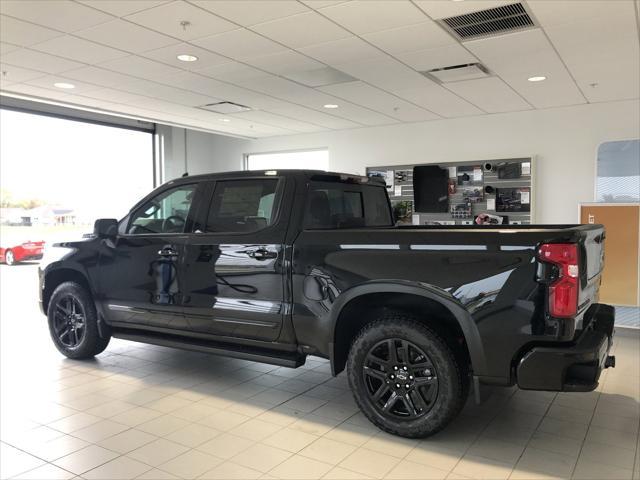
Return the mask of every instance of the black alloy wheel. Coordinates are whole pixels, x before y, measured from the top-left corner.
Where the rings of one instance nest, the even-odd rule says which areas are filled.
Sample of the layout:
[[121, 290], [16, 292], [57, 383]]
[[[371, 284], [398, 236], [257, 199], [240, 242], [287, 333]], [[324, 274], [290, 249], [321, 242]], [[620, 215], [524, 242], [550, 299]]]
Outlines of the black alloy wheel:
[[54, 344], [59, 351], [68, 358], [77, 359], [85, 359], [93, 357], [106, 349], [111, 337], [108, 325], [103, 324], [101, 330], [98, 325], [98, 316], [95, 304], [89, 290], [73, 281], [67, 281], [57, 286], [53, 292], [47, 305], [47, 315], [50, 334]]
[[389, 416], [400, 420], [404, 419], [413, 420], [422, 416], [429, 412], [435, 403], [438, 393], [438, 379], [434, 365], [426, 353], [417, 345], [407, 340], [396, 338], [390, 338], [377, 343], [368, 351], [363, 368], [366, 388], [371, 402], [382, 415]]
[[366, 417], [374, 424], [386, 432], [409, 438], [422, 438], [440, 431], [457, 415], [464, 405], [467, 395], [469, 382], [468, 365], [464, 356], [456, 353], [453, 341], [429, 326], [418, 317], [401, 311], [386, 309], [378, 314], [374, 320], [364, 326], [352, 342], [346, 366], [348, 380], [356, 402]]
[[70, 349], [77, 348], [81, 343], [84, 337], [86, 329], [86, 315], [82, 305], [72, 294], [67, 294], [56, 299], [54, 310], [54, 327], [55, 333], [58, 339], [63, 346]]

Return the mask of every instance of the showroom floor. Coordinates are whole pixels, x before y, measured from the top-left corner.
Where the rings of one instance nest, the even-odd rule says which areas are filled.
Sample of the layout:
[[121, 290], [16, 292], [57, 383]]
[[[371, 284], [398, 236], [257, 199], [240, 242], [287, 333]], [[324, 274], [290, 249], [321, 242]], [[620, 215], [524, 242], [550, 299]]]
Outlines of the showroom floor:
[[311, 358], [304, 367], [296, 370], [115, 340], [95, 361], [69, 361], [60, 356], [48, 339], [45, 320], [36, 307], [36, 269], [32, 264], [10, 267], [0, 266], [1, 308], [1, 477], [32, 479], [75, 478], [98, 479], [137, 478], [336, 478], [442, 479], [447, 478], [523, 478], [640, 479], [640, 451], [637, 443], [640, 418], [640, 337], [619, 335], [616, 340], [617, 369], [607, 371], [598, 391], [587, 394], [563, 394], [496, 389], [480, 407], [470, 402], [458, 419], [443, 432], [423, 441], [394, 438], [372, 427], [357, 410], [343, 375], [332, 379], [327, 361]]

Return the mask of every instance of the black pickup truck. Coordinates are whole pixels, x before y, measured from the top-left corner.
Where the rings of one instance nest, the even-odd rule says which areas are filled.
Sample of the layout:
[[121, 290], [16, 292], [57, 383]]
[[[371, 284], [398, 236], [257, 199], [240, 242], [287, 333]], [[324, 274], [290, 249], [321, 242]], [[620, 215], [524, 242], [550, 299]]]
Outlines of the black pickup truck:
[[97, 355], [106, 348], [111, 337], [218, 354], [291, 367], [302, 366], [308, 354], [328, 358], [334, 375], [345, 369], [356, 401], [367, 417], [382, 430], [408, 437], [426, 437], [444, 427], [461, 410], [471, 386], [516, 384], [523, 389], [578, 392], [594, 390], [602, 370], [615, 364], [609, 353], [613, 338], [614, 308], [596, 302], [603, 263], [604, 228], [599, 225], [438, 226], [395, 226], [385, 186], [379, 179], [319, 171], [287, 170], [225, 173], [184, 177], [164, 184], [134, 206], [125, 218], [97, 220], [94, 234], [80, 241], [55, 244], [47, 249], [40, 270], [40, 299], [55, 346], [67, 357], [79, 359]]

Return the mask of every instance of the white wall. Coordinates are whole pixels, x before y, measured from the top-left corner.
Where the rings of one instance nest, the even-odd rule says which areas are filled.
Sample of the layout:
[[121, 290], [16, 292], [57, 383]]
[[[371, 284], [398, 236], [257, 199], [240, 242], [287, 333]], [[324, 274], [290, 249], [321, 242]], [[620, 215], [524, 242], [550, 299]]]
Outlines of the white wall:
[[451, 161], [484, 160], [536, 155], [537, 163], [536, 192], [536, 222], [541, 223], [555, 223], [576, 222], [578, 217], [577, 203], [594, 200], [596, 149], [604, 141], [638, 138], [640, 134], [640, 104], [637, 100], [543, 110], [480, 116], [401, 125], [262, 139], [250, 143], [252, 153], [292, 149], [328, 147], [331, 170], [363, 174], [367, 166], [415, 163], [437, 163]]
[[[242, 154], [249, 153], [329, 147], [330, 170], [364, 174], [367, 166], [415, 163], [443, 163], [449, 161], [484, 160], [535, 155], [537, 160], [536, 197], [536, 221], [540, 223], [559, 223], [578, 221], [577, 203], [594, 200], [595, 164], [597, 148], [604, 141], [631, 139], [640, 137], [640, 102], [633, 100], [533, 111], [479, 116], [418, 123], [279, 137], [254, 140], [244, 140], [205, 134], [189, 133], [189, 173], [242, 169]], [[170, 171], [182, 174], [185, 167], [171, 167]]]
[[[160, 148], [163, 152], [164, 157], [163, 162], [164, 166], [163, 181], [167, 181], [181, 176], [186, 172], [192, 175], [215, 172], [241, 170], [243, 166], [243, 153], [249, 149], [250, 141], [243, 139], [174, 127], [158, 125], [157, 131], [163, 144]], [[186, 150], [185, 147], [185, 135], [186, 137]]]

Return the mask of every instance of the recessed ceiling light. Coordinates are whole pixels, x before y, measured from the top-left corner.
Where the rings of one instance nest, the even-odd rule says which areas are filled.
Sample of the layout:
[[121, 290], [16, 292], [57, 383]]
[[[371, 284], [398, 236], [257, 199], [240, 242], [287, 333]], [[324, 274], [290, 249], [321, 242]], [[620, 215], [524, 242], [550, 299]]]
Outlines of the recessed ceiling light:
[[533, 76], [528, 78], [528, 81], [533, 82], [538, 82], [546, 80], [547, 77], [545, 76]]
[[63, 89], [74, 89], [75, 87], [75, 85], [70, 83], [62, 82], [58, 82], [54, 83], [54, 85], [55, 87]]
[[184, 54], [179, 54], [181, 55], [177, 55], [177, 59], [184, 62], [194, 62], [198, 60], [198, 57], [194, 55]]
[[329, 109], [335, 109], [339, 107], [337, 104], [326, 104], [322, 107]]
[[218, 119], [222, 122], [223, 122], [227, 123], [230, 122], [230, 119], [224, 118], [220, 118], [222, 119]]

